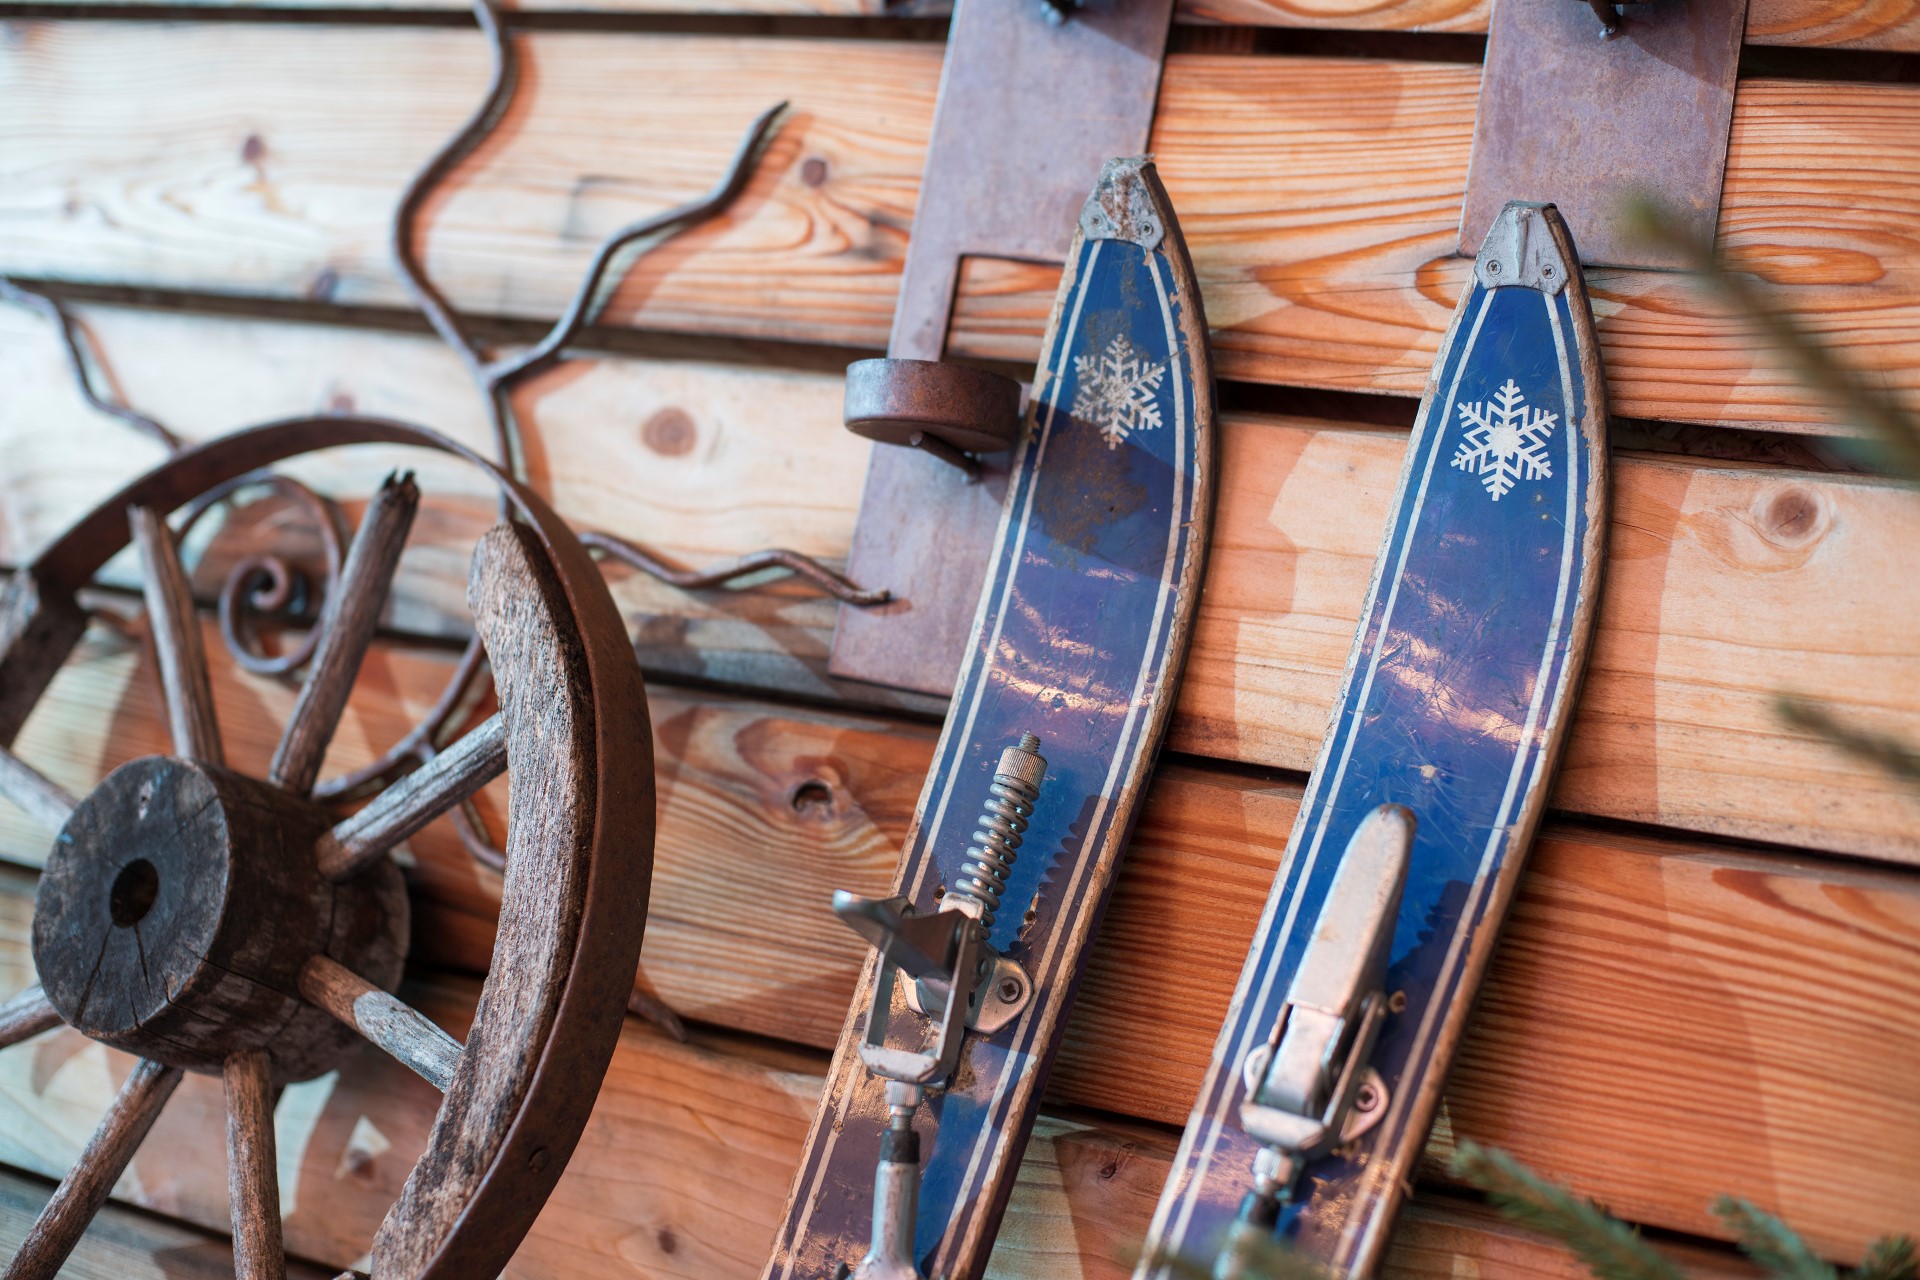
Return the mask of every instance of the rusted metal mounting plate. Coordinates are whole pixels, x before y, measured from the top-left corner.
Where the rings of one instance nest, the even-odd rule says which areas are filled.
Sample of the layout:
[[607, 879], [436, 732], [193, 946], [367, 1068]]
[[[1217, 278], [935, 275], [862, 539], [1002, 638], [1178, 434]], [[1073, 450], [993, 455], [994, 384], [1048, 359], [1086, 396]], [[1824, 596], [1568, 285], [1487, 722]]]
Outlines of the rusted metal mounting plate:
[[[1145, 151], [1171, 19], [1172, 0], [1092, 0], [1057, 27], [1043, 20], [1041, 0], [960, 0], [953, 17], [941, 89], [888, 354], [899, 359], [941, 359], [962, 257], [975, 256], [1063, 263], [1089, 181], [1108, 158]], [[836, 675], [944, 696], [952, 693], [978, 600], [1005, 490], [1006, 454], [988, 455], [980, 482], [917, 450], [884, 446], [874, 448], [847, 571], [855, 580], [892, 590], [894, 601], [876, 608], [841, 608], [829, 667]]]
[[1574, 0], [1497, 0], [1492, 18], [1461, 228], [1461, 253], [1473, 255], [1507, 200], [1555, 203], [1577, 237], [1582, 264], [1667, 269], [1683, 265], [1676, 256], [1636, 241], [1621, 217], [1632, 196], [1649, 196], [1681, 220], [1684, 231], [1704, 241], [1715, 233], [1725, 171], [1739, 50], [1748, 0], [1656, 0], [1628, 5], [1616, 35], [1602, 39], [1592, 10]]

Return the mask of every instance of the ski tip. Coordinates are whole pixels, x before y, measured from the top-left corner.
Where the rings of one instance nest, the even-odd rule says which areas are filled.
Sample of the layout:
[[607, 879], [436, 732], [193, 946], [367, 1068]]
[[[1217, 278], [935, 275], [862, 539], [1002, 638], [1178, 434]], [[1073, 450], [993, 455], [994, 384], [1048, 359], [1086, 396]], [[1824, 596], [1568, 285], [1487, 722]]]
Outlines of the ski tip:
[[1169, 221], [1164, 208], [1165, 200], [1150, 155], [1111, 158], [1104, 164], [1096, 186], [1084, 206], [1078, 223], [1085, 239], [1128, 241], [1151, 253], [1165, 237]]
[[1513, 286], [1532, 288], [1550, 297], [1558, 295], [1575, 275], [1572, 264], [1578, 261], [1569, 230], [1554, 204], [1510, 200], [1493, 221], [1476, 258], [1476, 272], [1481, 284], [1489, 289]]

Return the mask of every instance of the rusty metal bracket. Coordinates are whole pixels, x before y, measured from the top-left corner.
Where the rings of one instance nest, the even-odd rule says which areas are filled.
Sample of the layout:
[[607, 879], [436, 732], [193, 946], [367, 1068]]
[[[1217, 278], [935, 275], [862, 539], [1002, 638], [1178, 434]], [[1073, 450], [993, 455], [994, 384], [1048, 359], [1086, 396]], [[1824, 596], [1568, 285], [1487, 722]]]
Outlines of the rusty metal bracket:
[[1596, 25], [1595, 15], [1614, 4], [1592, 7], [1577, 0], [1498, 0], [1493, 12], [1463, 213], [1459, 252], [1472, 256], [1507, 200], [1553, 202], [1576, 233], [1582, 264], [1678, 270], [1684, 264], [1671, 249], [1635, 238], [1624, 218], [1632, 197], [1648, 197], [1677, 221], [1689, 240], [1708, 242], [1716, 229], [1725, 172], [1739, 51], [1749, 0], [1646, 0], [1625, 5], [1611, 28]]
[[[1052, 22], [1036, 0], [960, 0], [953, 17], [941, 89], [888, 352], [893, 361], [939, 361], [944, 351], [962, 259], [969, 256], [1063, 263], [1089, 179], [1109, 157], [1145, 151], [1171, 22], [1171, 0], [1089, 0]], [[829, 667], [834, 675], [945, 696], [951, 693], [979, 594], [1005, 490], [1005, 453], [988, 453], [959, 467], [927, 450], [927, 437], [956, 449], [976, 448], [928, 431], [916, 449], [883, 444], [873, 451], [847, 573], [855, 581], [892, 591], [894, 602], [868, 609], [841, 608]]]

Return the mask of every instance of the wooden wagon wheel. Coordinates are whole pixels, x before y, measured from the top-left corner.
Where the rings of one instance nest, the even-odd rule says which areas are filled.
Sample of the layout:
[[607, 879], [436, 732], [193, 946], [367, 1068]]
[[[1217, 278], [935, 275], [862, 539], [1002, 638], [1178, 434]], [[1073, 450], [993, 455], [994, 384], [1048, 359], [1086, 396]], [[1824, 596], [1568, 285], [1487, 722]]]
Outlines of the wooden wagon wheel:
[[[78, 802], [7, 751], [0, 751], [0, 792], [61, 830], [36, 896], [32, 949], [41, 982], [0, 1007], [0, 1048], [64, 1022], [141, 1060], [4, 1273], [7, 1280], [54, 1276], [132, 1157], [185, 1070], [224, 1075], [237, 1274], [249, 1279], [284, 1275], [272, 1118], [275, 1086], [324, 1073], [362, 1036], [440, 1087], [445, 1096], [423, 1154], [373, 1244], [374, 1275], [473, 1279], [502, 1269], [557, 1181], [586, 1122], [618, 1036], [644, 922], [654, 833], [651, 746], [641, 676], [611, 598], [588, 553], [541, 500], [462, 447], [425, 431], [375, 420], [334, 418], [270, 424], [182, 454], [105, 502], [6, 584], [0, 599], [0, 744], [7, 746], [86, 626], [74, 593], [129, 539], [138, 546], [174, 753], [125, 763]], [[198, 624], [166, 515], [213, 486], [304, 451], [354, 443], [415, 444], [464, 456], [500, 482], [510, 515], [476, 549], [468, 594], [499, 690], [500, 712], [342, 821], [310, 798], [322, 760], [365, 651], [418, 498], [409, 480], [390, 481], [371, 504], [321, 619], [322, 639], [266, 780], [246, 778], [225, 767]], [[464, 1046], [392, 995], [408, 945], [407, 898], [388, 849], [505, 770], [509, 773], [508, 863], [493, 963]]]

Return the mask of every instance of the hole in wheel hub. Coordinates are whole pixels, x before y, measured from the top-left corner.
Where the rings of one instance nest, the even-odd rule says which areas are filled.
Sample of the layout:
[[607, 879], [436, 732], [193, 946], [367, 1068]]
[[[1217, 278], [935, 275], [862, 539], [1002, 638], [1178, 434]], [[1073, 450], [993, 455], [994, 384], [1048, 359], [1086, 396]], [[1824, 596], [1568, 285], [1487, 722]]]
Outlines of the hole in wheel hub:
[[151, 756], [120, 767], [79, 803], [51, 849], [36, 897], [32, 951], [47, 997], [68, 1024], [97, 1040], [172, 1065], [213, 1072], [236, 1050], [267, 1048], [279, 1080], [303, 1079], [328, 1068], [354, 1036], [299, 996], [299, 973], [309, 959], [323, 953], [379, 984], [396, 981], [405, 947], [406, 907], [398, 872], [387, 863], [341, 886], [318, 872], [313, 845], [332, 820], [325, 808], [264, 783], [195, 761]]
[[129, 863], [114, 880], [109, 896], [109, 912], [114, 925], [121, 928], [129, 928], [139, 923], [152, 909], [160, 888], [158, 871], [150, 861], [143, 858]]

